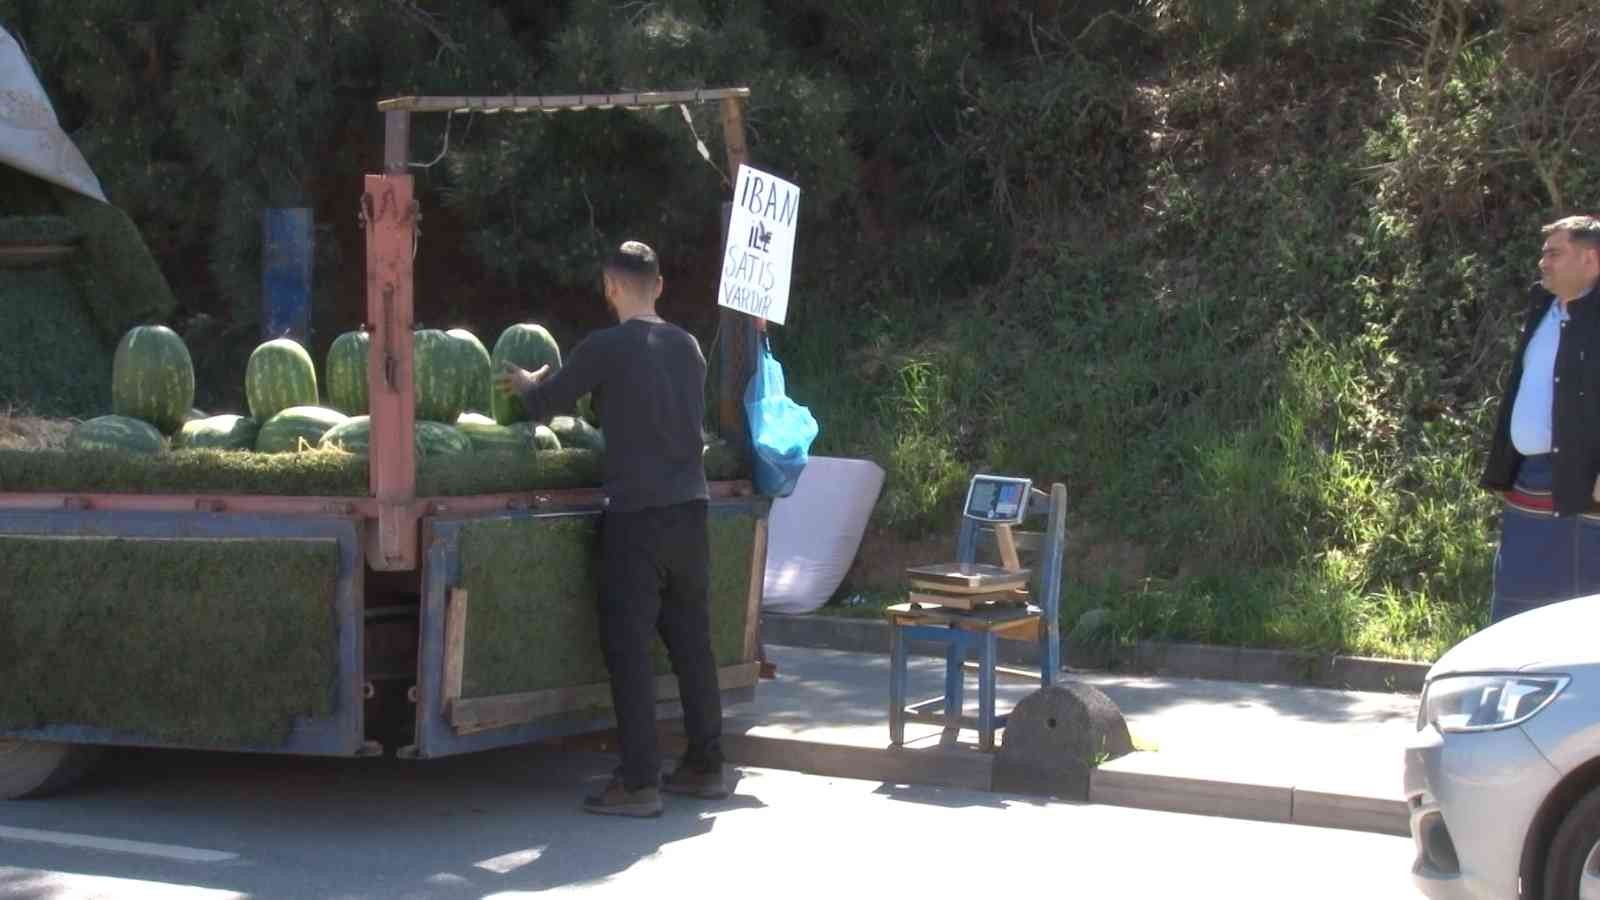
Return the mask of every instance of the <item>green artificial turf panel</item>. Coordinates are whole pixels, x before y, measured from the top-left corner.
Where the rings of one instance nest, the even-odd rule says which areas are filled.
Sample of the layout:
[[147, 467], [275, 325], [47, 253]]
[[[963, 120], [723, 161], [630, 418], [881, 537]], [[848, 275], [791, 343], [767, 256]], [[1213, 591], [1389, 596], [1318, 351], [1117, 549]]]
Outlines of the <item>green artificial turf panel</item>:
[[206, 747], [279, 746], [288, 738], [295, 717], [324, 717], [333, 713], [337, 678], [335, 596], [341, 557], [337, 541], [280, 539], [172, 540], [96, 537], [0, 536], [0, 697], [0, 729], [28, 729], [48, 725], [84, 725], [142, 736], [157, 741]]

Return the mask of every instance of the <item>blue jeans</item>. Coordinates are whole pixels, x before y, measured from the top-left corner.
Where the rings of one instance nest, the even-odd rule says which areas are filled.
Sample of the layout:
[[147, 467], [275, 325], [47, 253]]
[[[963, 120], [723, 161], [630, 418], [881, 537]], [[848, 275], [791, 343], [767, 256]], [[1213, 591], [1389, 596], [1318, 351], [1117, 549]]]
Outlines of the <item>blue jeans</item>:
[[[1495, 562], [1491, 623], [1534, 608], [1600, 592], [1600, 518], [1588, 515], [1556, 515], [1552, 512], [1507, 500], [1504, 505], [1501, 538]], [[1538, 501], [1550, 497], [1553, 472], [1548, 455], [1525, 457], [1516, 477], [1516, 493]]]

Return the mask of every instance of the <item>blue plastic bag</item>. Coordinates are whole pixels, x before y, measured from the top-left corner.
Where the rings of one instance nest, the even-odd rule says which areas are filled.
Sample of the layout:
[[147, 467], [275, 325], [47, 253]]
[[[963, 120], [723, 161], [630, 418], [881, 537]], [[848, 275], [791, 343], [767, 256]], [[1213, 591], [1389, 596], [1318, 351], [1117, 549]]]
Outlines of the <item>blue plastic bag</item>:
[[781, 366], [771, 352], [767, 337], [762, 335], [755, 374], [747, 386], [744, 400], [754, 452], [754, 484], [759, 494], [771, 497], [786, 497], [792, 493], [808, 460], [808, 451], [819, 430], [817, 422], [807, 408], [797, 404], [786, 395], [784, 374]]

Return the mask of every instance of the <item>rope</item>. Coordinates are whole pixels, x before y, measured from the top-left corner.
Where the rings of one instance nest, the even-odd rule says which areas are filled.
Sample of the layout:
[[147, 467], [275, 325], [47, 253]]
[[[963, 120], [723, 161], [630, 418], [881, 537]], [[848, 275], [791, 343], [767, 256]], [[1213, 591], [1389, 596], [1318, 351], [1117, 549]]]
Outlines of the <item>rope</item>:
[[430, 169], [444, 159], [449, 150], [451, 127], [455, 111], [451, 110], [448, 115], [446, 128], [443, 139], [443, 144], [439, 153], [434, 159], [427, 163], [409, 162], [408, 166], [426, 170]]
[[733, 186], [727, 175], [715, 162], [705, 142], [698, 134], [691, 114], [686, 104], [680, 103], [678, 107], [693, 137], [698, 153], [719, 175], [724, 185], [731, 189]]

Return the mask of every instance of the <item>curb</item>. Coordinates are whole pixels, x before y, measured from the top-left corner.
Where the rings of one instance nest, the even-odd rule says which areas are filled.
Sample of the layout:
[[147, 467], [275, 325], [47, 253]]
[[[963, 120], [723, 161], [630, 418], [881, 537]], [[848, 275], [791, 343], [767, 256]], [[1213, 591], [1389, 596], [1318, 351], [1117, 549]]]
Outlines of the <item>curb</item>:
[[[1090, 772], [1088, 803], [1201, 815], [1409, 836], [1409, 813], [1404, 801], [1304, 790], [1288, 785], [1228, 782], [1118, 769], [1115, 761]], [[741, 765], [787, 770], [822, 776], [993, 792], [992, 781], [995, 756], [968, 749], [949, 751], [849, 746], [804, 739], [739, 733], [753, 723], [731, 720], [721, 742], [728, 761]], [[685, 744], [680, 729], [669, 725], [662, 733], [664, 748], [679, 753]]]
[[[1430, 664], [1407, 661], [1198, 644], [1140, 641], [1127, 648], [1082, 644], [1062, 638], [1062, 660], [1074, 668], [1235, 681], [1287, 684], [1381, 693], [1420, 693]], [[884, 621], [813, 615], [796, 616], [762, 613], [760, 626], [761, 640], [775, 644], [820, 649], [886, 654], [889, 647], [888, 625]], [[1038, 656], [1036, 645], [1006, 640], [999, 644], [1000, 664], [1037, 666]], [[919, 656], [943, 656], [944, 650], [936, 644], [912, 641], [908, 651]]]

